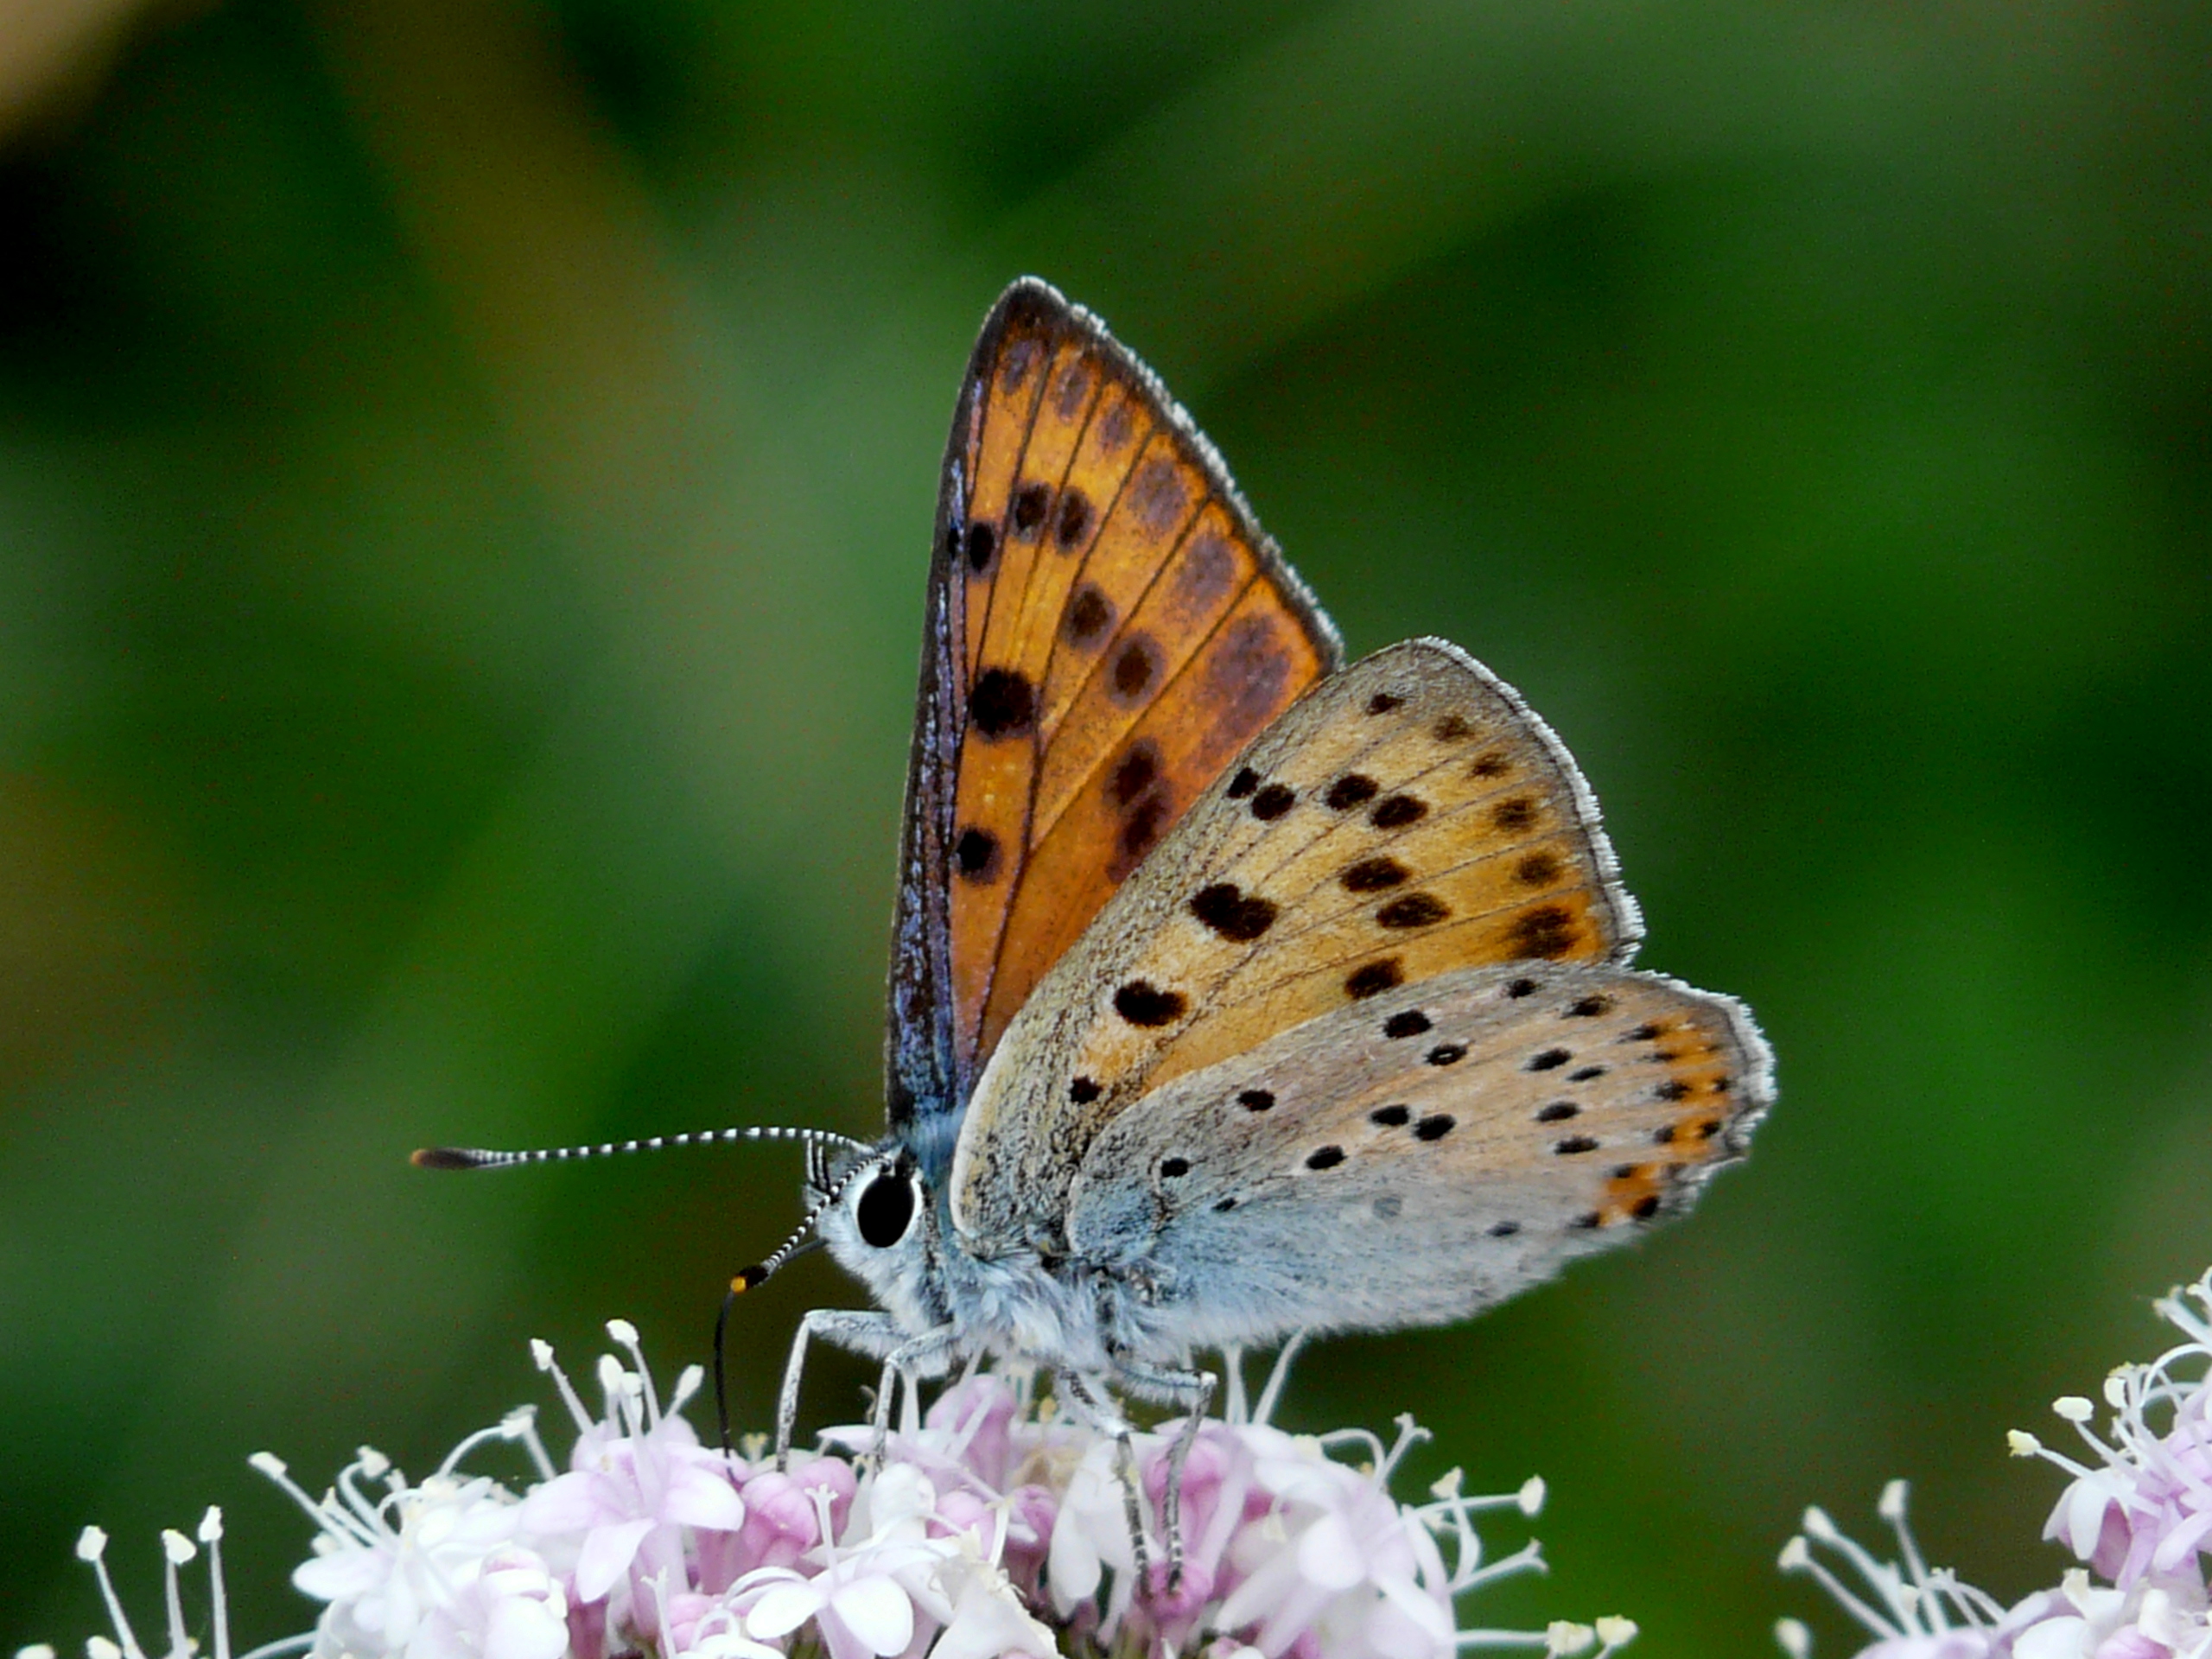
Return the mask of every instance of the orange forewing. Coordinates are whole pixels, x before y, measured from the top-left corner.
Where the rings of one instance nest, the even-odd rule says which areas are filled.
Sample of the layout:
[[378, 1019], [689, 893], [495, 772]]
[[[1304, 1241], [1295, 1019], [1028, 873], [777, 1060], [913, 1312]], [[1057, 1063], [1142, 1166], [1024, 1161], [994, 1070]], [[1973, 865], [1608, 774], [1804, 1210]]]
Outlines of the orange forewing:
[[1091, 318], [1039, 283], [1011, 289], [984, 329], [950, 461], [963, 473], [965, 517], [947, 525], [949, 607], [963, 651], [947, 878], [953, 1038], [960, 1073], [972, 1079], [1034, 984], [1198, 794], [1264, 726], [1340, 661], [1335, 635], [1244, 507], [1217, 458], [1147, 372]]

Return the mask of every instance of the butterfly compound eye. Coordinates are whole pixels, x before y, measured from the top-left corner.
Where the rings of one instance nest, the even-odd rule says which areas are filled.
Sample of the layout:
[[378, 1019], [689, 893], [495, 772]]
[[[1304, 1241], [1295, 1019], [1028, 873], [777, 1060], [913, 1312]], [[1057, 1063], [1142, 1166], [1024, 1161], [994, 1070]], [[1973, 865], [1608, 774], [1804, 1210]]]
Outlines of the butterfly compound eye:
[[900, 1171], [886, 1171], [872, 1178], [862, 1190], [855, 1205], [855, 1217], [862, 1241], [877, 1249], [890, 1249], [905, 1236], [912, 1223], [917, 1205], [917, 1195], [912, 1176]]

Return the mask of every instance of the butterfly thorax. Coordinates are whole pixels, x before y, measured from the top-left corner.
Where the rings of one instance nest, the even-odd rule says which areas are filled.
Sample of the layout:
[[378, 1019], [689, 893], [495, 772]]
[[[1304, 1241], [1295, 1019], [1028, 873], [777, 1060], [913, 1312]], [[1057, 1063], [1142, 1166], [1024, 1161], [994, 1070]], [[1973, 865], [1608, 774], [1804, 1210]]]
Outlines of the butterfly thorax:
[[920, 1196], [910, 1226], [893, 1243], [873, 1242], [866, 1234], [857, 1195], [830, 1205], [821, 1216], [821, 1233], [833, 1257], [858, 1278], [906, 1333], [917, 1338], [957, 1325], [956, 1357], [981, 1353], [1027, 1361], [1044, 1368], [1086, 1373], [1110, 1372], [1128, 1357], [1157, 1361], [1180, 1359], [1189, 1344], [1179, 1338], [1164, 1338], [1151, 1313], [1164, 1307], [1163, 1287], [1126, 1262], [1108, 1262], [1068, 1252], [1048, 1239], [982, 1249], [956, 1230], [942, 1183], [931, 1183], [895, 1137], [879, 1149], [873, 1160], [887, 1167], [910, 1169]]

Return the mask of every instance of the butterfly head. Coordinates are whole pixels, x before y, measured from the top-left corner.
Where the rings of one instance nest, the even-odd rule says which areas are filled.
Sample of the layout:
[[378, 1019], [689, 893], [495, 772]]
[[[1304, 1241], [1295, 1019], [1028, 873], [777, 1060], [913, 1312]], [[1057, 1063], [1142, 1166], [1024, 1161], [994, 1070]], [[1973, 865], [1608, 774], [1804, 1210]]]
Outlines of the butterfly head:
[[830, 1174], [826, 1186], [810, 1183], [808, 1196], [822, 1237], [834, 1258], [869, 1287], [880, 1306], [912, 1324], [918, 1319], [932, 1325], [941, 1319], [933, 1283], [938, 1223], [937, 1196], [918, 1160], [904, 1144], [894, 1140]]

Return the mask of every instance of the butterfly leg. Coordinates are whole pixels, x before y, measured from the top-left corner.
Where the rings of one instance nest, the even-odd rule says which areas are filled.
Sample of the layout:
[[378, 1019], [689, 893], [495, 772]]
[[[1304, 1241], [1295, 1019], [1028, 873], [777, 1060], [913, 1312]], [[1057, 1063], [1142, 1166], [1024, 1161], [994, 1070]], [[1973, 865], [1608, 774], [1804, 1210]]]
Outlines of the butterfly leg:
[[776, 1468], [780, 1471], [788, 1469], [790, 1448], [797, 1414], [806, 1349], [810, 1341], [818, 1338], [868, 1357], [889, 1357], [908, 1341], [907, 1332], [888, 1314], [873, 1311], [815, 1309], [804, 1315], [796, 1333], [779, 1395], [775, 1439]]
[[1179, 1589], [1184, 1565], [1180, 1506], [1184, 1471], [1191, 1450], [1209, 1412], [1220, 1379], [1212, 1372], [1149, 1367], [1123, 1357], [1119, 1363], [1115, 1379], [1133, 1392], [1191, 1407], [1171, 1444], [1162, 1502], [1162, 1522], [1168, 1557], [1167, 1592], [1172, 1594]]
[[957, 1342], [959, 1328], [950, 1323], [904, 1341], [885, 1357], [878, 1393], [871, 1421], [874, 1433], [870, 1456], [880, 1468], [888, 1438], [895, 1388], [902, 1380], [906, 1385], [910, 1412], [916, 1407], [917, 1367], [940, 1358]]
[[1116, 1475], [1122, 1492], [1126, 1525], [1131, 1540], [1135, 1578], [1139, 1595], [1142, 1593], [1149, 1577], [1149, 1548], [1146, 1535], [1132, 1431], [1125, 1418], [1092, 1380], [1073, 1372], [1058, 1372], [1055, 1377], [1055, 1394], [1070, 1407], [1070, 1414], [1098, 1433], [1111, 1436], [1116, 1443]]
[[1291, 1334], [1280, 1350], [1259, 1401], [1253, 1411], [1251, 1421], [1259, 1425], [1268, 1425], [1287, 1380], [1292, 1363], [1311, 1334], [1309, 1329], [1300, 1328]]

